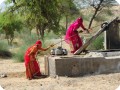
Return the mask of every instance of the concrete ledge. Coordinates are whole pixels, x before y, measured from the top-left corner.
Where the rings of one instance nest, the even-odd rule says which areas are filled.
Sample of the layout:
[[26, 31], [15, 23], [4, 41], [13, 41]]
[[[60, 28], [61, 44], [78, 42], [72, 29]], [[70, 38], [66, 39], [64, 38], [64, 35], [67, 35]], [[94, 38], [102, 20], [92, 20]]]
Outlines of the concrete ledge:
[[56, 56], [54, 57], [48, 56], [50, 57], [46, 56], [45, 57], [45, 74], [47, 75], [54, 76], [58, 75], [59, 76], [80, 76], [88, 74], [92, 74], [111, 73], [120, 72], [120, 58], [112, 58], [96, 57], [87, 58], [75, 57], [60, 57]]

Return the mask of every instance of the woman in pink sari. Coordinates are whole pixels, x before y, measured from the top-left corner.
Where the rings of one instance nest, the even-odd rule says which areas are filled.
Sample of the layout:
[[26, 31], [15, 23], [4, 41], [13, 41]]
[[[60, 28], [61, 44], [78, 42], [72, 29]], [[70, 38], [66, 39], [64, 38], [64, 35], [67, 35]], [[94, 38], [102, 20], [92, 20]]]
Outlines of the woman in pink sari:
[[47, 48], [42, 48], [42, 43], [39, 39], [35, 44], [27, 49], [24, 56], [26, 71], [26, 76], [30, 81], [33, 77], [34, 78], [37, 76], [41, 76], [40, 68], [39, 64], [36, 59], [37, 52], [40, 50], [41, 51], [45, 51], [49, 49], [49, 48], [53, 46], [54, 45], [51, 45]]
[[[70, 45], [71, 51], [71, 53], [73, 53], [80, 48], [83, 44], [82, 45], [82, 40], [79, 36], [79, 34], [77, 30], [80, 26], [83, 30], [83, 31], [87, 31], [89, 30], [85, 28], [83, 24], [83, 20], [82, 17], [80, 17], [76, 20], [68, 27], [65, 38], [66, 42]], [[88, 31], [88, 33], [89, 33], [89, 32]]]

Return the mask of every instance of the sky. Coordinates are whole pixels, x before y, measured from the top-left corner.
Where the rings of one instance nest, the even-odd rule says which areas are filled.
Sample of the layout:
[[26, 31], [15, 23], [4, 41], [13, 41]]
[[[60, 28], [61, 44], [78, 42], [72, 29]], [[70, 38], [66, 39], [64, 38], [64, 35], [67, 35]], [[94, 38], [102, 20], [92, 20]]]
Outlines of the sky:
[[4, 1], [6, 0], [0, 0], [0, 4]]
[[120, 0], [116, 0], [119, 4], [120, 4]]

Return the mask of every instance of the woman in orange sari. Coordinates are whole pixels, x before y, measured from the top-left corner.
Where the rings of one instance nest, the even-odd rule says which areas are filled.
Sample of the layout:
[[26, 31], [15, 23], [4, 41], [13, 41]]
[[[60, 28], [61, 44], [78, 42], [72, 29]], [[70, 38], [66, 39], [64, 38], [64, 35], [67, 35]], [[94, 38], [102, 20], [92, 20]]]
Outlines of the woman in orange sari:
[[36, 59], [37, 52], [40, 50], [41, 51], [45, 51], [49, 49], [49, 48], [53, 46], [54, 45], [51, 45], [47, 48], [42, 48], [42, 43], [39, 39], [35, 44], [27, 49], [24, 56], [26, 71], [26, 75], [27, 79], [31, 80], [31, 79], [36, 77], [34, 76], [41, 76], [40, 68], [39, 64]]

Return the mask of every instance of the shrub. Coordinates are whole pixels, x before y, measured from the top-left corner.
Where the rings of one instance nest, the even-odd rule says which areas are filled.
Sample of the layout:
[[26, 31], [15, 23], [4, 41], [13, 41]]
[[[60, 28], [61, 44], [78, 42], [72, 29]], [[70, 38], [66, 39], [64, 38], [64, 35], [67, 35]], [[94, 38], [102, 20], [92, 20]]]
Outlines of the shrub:
[[17, 52], [18, 53], [14, 53], [13, 58], [18, 62], [24, 62], [24, 58], [25, 50], [28, 48], [26, 47], [28, 46], [24, 45], [22, 46], [21, 46]]
[[2, 41], [0, 41], [0, 57], [3, 58], [7, 58], [12, 57], [12, 54], [9, 50], [9, 46], [6, 42]]
[[48, 32], [50, 33], [46, 33], [44, 39], [45, 37], [45, 40], [58, 38], [58, 35], [57, 35], [52, 32]]
[[99, 50], [104, 48], [103, 43], [104, 37], [102, 35], [98, 37], [97, 36], [96, 40], [92, 41], [94, 42], [90, 44], [88, 48], [88, 49], [92, 50], [90, 49], [95, 50]]
[[3, 50], [4, 51], [8, 51], [9, 47], [9, 46], [6, 42], [2, 41], [0, 41], [0, 51]]

